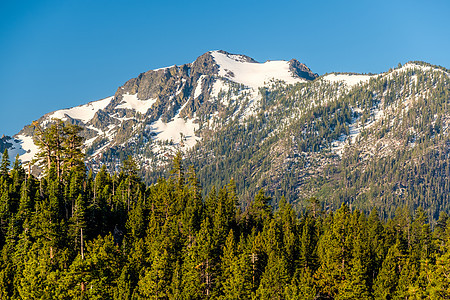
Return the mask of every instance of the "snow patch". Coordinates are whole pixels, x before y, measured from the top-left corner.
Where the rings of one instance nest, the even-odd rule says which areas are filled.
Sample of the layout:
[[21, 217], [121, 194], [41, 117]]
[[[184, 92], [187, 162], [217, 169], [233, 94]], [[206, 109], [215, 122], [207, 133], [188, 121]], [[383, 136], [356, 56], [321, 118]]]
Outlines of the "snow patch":
[[[365, 128], [367, 129], [372, 127], [378, 121], [383, 118], [385, 114], [384, 110], [380, 109], [380, 106], [372, 109], [371, 112], [371, 117], [369, 121], [364, 124], [359, 123], [357, 119], [353, 118], [351, 123], [349, 126], [349, 135], [342, 134], [337, 140], [332, 142], [332, 151], [341, 156], [343, 152], [346, 145], [355, 143], [357, 139], [360, 135], [362, 129]], [[351, 110], [361, 113], [362, 112], [359, 108], [355, 108]]]
[[13, 161], [16, 155], [19, 154], [19, 158], [23, 163], [31, 161], [38, 152], [39, 151], [38, 147], [34, 144], [33, 140], [34, 139], [30, 136], [19, 135], [14, 138], [8, 141], [10, 143], [14, 145], [8, 150], [9, 158]]
[[59, 110], [55, 112], [48, 116], [48, 119], [54, 118], [59, 119], [66, 120], [68, 116], [73, 119], [77, 119], [85, 123], [89, 122], [94, 116], [97, 111], [105, 108], [111, 101], [114, 97], [110, 97], [96, 101], [90, 102], [84, 105], [79, 106], [68, 109]]
[[116, 109], [127, 109], [134, 110], [142, 114], [145, 114], [157, 100], [158, 99], [154, 99], [142, 100], [138, 99], [137, 94], [131, 95], [128, 93], [123, 95], [123, 100], [117, 107], [116, 105]]
[[184, 120], [184, 119], [179, 117], [180, 113], [187, 104], [187, 101], [179, 110], [177, 114], [171, 122], [165, 123], [160, 119], [148, 126], [150, 130], [154, 132], [156, 135], [155, 139], [159, 141], [172, 141], [175, 143], [186, 146], [187, 148], [191, 148], [201, 139], [195, 135], [195, 131], [199, 129], [199, 124], [194, 123], [193, 119]]
[[194, 99], [199, 97], [201, 94], [202, 93], [203, 79], [203, 78], [207, 77], [205, 75], [201, 75], [198, 80], [197, 83], [196, 88], [194, 94]]
[[216, 79], [213, 84], [212, 90], [211, 93], [211, 97], [216, 97], [216, 99], [221, 91], [226, 91], [230, 88], [224, 83], [226, 82], [220, 79]]

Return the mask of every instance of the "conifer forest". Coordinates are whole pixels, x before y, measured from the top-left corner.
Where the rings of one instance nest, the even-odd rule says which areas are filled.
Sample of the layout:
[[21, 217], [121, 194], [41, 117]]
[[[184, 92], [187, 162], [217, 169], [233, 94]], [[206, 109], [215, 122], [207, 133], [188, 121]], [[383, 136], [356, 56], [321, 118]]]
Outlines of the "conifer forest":
[[174, 156], [170, 175], [150, 185], [145, 185], [139, 175], [139, 167], [131, 157], [123, 161], [120, 172], [111, 174], [103, 168], [95, 174], [84, 165], [79, 126], [58, 122], [43, 130], [36, 124], [36, 141], [41, 149], [36, 163], [43, 169], [43, 176], [36, 178], [17, 159], [11, 164], [7, 151], [3, 155], [0, 170], [0, 299], [450, 299], [450, 223], [448, 215], [442, 211], [436, 223], [431, 226], [421, 206], [412, 213], [405, 207], [399, 207], [392, 218], [381, 218], [375, 208], [368, 215], [344, 203], [336, 211], [326, 210], [318, 198], [310, 198], [304, 210], [296, 211], [284, 198], [273, 200], [261, 189], [248, 204], [240, 203], [233, 178], [227, 185], [203, 192], [193, 167], [185, 166], [181, 153]]

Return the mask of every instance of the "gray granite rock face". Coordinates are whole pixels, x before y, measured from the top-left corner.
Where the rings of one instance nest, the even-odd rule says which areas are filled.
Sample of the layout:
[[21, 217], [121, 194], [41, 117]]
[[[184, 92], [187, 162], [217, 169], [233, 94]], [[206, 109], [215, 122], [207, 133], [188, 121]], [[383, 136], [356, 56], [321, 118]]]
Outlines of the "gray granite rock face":
[[[114, 108], [123, 101], [123, 94], [137, 95], [139, 100], [158, 99], [146, 115], [146, 119], [148, 123], [155, 121], [160, 118], [166, 122], [173, 118], [180, 108], [184, 105], [184, 109], [180, 112], [180, 117], [192, 117], [194, 113], [200, 109], [205, 105], [208, 106], [207, 100], [209, 99], [212, 86], [217, 77], [219, 71], [219, 67], [209, 51], [196, 59], [193, 63], [156, 70], [151, 70], [141, 74], [135, 78], [129, 80], [122, 86], [118, 88], [113, 100], [106, 110], [112, 113]], [[313, 80], [319, 76], [314, 73], [305, 65], [294, 59], [293, 58], [290, 62], [290, 70], [295, 77], [302, 78], [308, 80]], [[219, 52], [242, 62], [253, 63], [259, 63], [251, 57], [243, 55], [236, 55], [220, 50]], [[201, 94], [194, 98], [194, 92], [198, 85], [200, 85]]]
[[316, 73], [314, 73], [304, 64], [295, 59], [292, 59], [289, 61], [290, 65], [290, 71], [296, 76], [310, 81], [315, 79], [320, 76]]

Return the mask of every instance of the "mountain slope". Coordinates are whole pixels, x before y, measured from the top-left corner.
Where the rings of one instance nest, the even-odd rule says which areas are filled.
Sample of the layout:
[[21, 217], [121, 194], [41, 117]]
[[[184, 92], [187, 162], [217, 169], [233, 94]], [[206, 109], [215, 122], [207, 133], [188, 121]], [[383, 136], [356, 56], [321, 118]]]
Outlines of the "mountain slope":
[[[344, 201], [367, 211], [377, 206], [384, 217], [393, 215], [397, 207], [406, 205], [413, 209], [420, 205], [426, 208], [430, 218], [435, 219], [441, 210], [449, 211], [450, 207], [447, 190], [450, 186], [448, 157], [449, 95], [449, 70], [420, 62], [412, 62], [384, 73], [371, 75], [334, 73], [319, 76], [296, 60], [259, 63], [247, 56], [231, 54], [223, 51], [213, 51], [204, 54], [190, 64], [148, 71], [128, 81], [118, 89], [114, 96], [71, 109], [62, 110], [45, 115], [37, 121], [44, 127], [54, 116], [85, 127], [87, 164], [96, 171], [104, 163], [110, 171], [117, 170], [120, 163], [127, 155], [133, 155], [141, 167], [141, 172], [147, 182], [153, 182], [166, 171], [166, 165], [176, 151], [180, 150], [186, 153], [186, 164], [195, 166], [206, 193], [214, 186], [224, 186], [234, 177], [243, 205], [250, 200], [258, 189], [264, 188], [277, 197], [283, 195], [299, 209], [304, 207], [305, 199], [314, 196], [319, 198], [326, 209], [335, 209]], [[27, 127], [13, 138], [5, 137], [0, 140], [0, 147], [9, 147], [10, 154], [19, 153], [23, 161], [30, 160], [35, 150], [32, 140], [33, 128]]]

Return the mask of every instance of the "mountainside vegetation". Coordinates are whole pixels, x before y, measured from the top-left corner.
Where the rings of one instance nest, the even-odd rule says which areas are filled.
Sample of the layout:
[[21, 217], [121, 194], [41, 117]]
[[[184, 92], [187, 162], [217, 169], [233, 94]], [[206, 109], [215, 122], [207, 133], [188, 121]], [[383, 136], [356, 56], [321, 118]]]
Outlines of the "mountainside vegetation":
[[[196, 167], [201, 185], [208, 191], [214, 186], [223, 186], [233, 178], [244, 203], [249, 202], [261, 188], [265, 188], [275, 201], [284, 196], [299, 211], [305, 210], [308, 198], [315, 197], [322, 201], [326, 209], [337, 210], [344, 202], [368, 214], [375, 206], [382, 218], [392, 218], [398, 207], [408, 207], [411, 213], [421, 206], [433, 225], [438, 219], [441, 211], [449, 212], [449, 170], [450, 79], [448, 71], [417, 63], [417, 67], [404, 67], [381, 75], [371, 76], [367, 83], [357, 85], [349, 89], [341, 83], [330, 84], [319, 79], [314, 81], [287, 86], [283, 85], [261, 90], [261, 108], [258, 113], [244, 120], [240, 118], [226, 118], [222, 127], [212, 133], [211, 137], [202, 141], [187, 157], [188, 162]], [[147, 178], [152, 178], [153, 170]]]
[[[369, 214], [344, 202], [334, 211], [328, 208], [326, 203], [333, 203], [332, 199], [308, 197], [299, 213], [284, 197], [274, 200], [261, 189], [243, 206], [234, 178], [224, 185], [215, 185], [203, 192], [194, 167], [186, 168], [180, 152], [174, 157], [170, 173], [165, 177], [158, 178], [154, 184], [146, 185], [139, 176], [139, 167], [131, 156], [123, 161], [120, 172], [110, 174], [104, 166], [95, 174], [86, 170], [80, 150], [79, 127], [58, 122], [39, 132], [40, 152], [38, 159], [44, 173], [40, 179], [26, 173], [19, 160], [15, 160], [11, 170], [7, 150], [3, 154], [0, 169], [0, 299], [411, 299], [415, 298], [446, 299], [450, 297], [450, 239], [450, 223], [448, 215], [442, 210], [435, 224], [430, 224], [427, 212], [419, 205], [412, 214], [406, 203], [384, 219], [375, 207]], [[333, 122], [337, 125], [346, 115], [344, 106], [338, 109], [331, 106], [330, 111], [343, 111]], [[224, 178], [228, 177], [226, 168], [219, 168], [214, 171]], [[393, 168], [397, 163], [387, 160], [379, 163]], [[422, 170], [417, 177], [426, 178], [428, 172]], [[335, 135], [348, 132], [344, 125]], [[347, 157], [345, 164], [356, 163]], [[347, 177], [350, 184], [353, 177], [350, 173]], [[385, 171], [384, 176], [397, 173]], [[419, 151], [416, 145], [410, 152]], [[278, 203], [275, 209], [270, 203]], [[401, 155], [394, 157], [400, 162]]]

